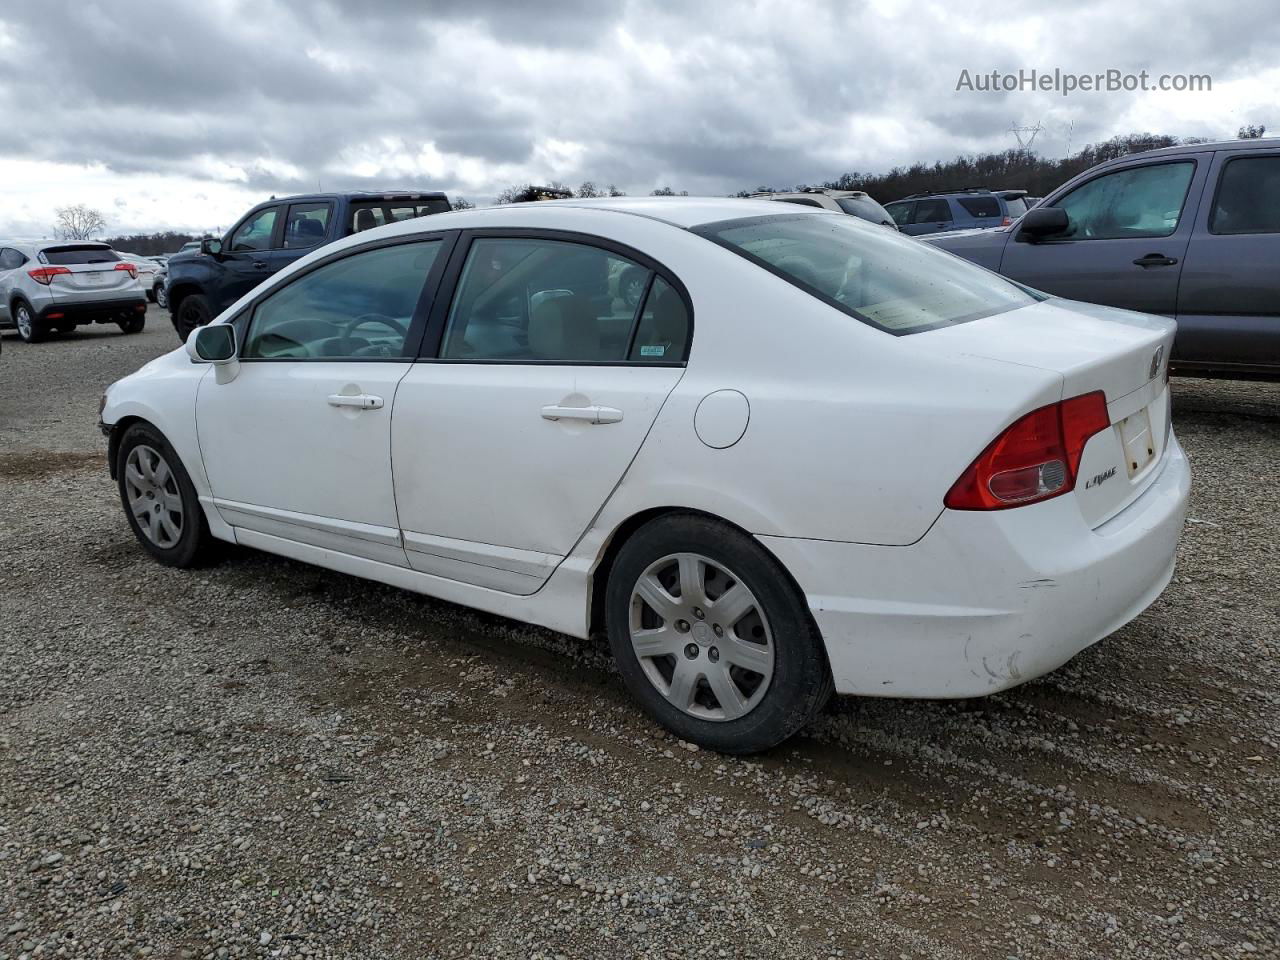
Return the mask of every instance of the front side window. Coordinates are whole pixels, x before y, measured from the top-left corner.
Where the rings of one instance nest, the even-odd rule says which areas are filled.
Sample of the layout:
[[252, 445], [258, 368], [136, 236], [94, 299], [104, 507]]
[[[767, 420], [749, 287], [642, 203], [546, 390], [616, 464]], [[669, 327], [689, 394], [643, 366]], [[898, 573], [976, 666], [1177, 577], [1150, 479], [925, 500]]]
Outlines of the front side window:
[[254, 310], [242, 356], [249, 359], [392, 359], [404, 357], [408, 351], [406, 341], [416, 308], [441, 246], [440, 240], [428, 240], [360, 251], [306, 273], [263, 299]]
[[914, 205], [912, 202], [895, 202], [887, 205], [886, 209], [896, 224], [902, 226], [911, 222], [911, 215]]
[[[556, 363], [613, 363], [628, 359], [644, 290], [650, 286], [652, 271], [620, 255], [590, 245], [554, 240], [515, 238], [478, 238], [472, 243], [451, 307], [441, 352], [445, 359]], [[683, 354], [683, 342], [654, 334], [646, 352], [636, 355], [645, 360], [671, 360], [677, 346]]]
[[1194, 162], [1185, 161], [1137, 167], [1101, 176], [1082, 185], [1053, 204], [1067, 212], [1070, 224], [1064, 233], [1053, 235], [1057, 239], [1119, 239], [1169, 236], [1176, 230], [1194, 168]]
[[313, 247], [322, 243], [326, 235], [331, 206], [329, 203], [299, 203], [290, 205], [285, 229], [284, 248], [299, 249]]
[[693, 231], [769, 270], [825, 302], [870, 325], [895, 334], [913, 333], [1002, 313], [1037, 302], [1035, 297], [1014, 283], [900, 233], [877, 228], [856, 219], [802, 214], [741, 219], [703, 225]]
[[231, 252], [266, 250], [270, 248], [273, 235], [278, 208], [270, 207], [253, 214], [236, 229], [231, 239]]
[[1217, 234], [1245, 234], [1280, 233], [1280, 156], [1233, 158], [1223, 168], [1210, 221], [1210, 232]]
[[949, 203], [946, 199], [918, 200], [912, 223], [927, 223], [948, 222], [952, 220]]

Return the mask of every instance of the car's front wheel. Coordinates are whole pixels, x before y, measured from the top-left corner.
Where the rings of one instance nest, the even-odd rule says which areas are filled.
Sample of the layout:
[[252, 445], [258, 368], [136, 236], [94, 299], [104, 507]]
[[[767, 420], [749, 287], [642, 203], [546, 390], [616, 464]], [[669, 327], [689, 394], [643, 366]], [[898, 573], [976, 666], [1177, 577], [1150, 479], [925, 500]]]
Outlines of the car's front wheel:
[[20, 301], [13, 306], [13, 317], [16, 328], [22, 340], [27, 343], [38, 343], [45, 339], [48, 329], [36, 317], [30, 306], [24, 302]]
[[824, 648], [804, 599], [783, 568], [753, 539], [725, 522], [694, 515], [670, 515], [656, 519], [633, 534], [621, 548], [611, 569], [606, 590], [606, 619], [611, 645], [625, 683], [649, 714], [681, 738], [725, 753], [748, 753], [766, 749], [788, 738], [818, 713], [834, 689]]
[[144, 423], [137, 423], [127, 428], [117, 451], [117, 477], [121, 501], [130, 526], [141, 545], [160, 563], [177, 567], [192, 567], [206, 559], [213, 547], [212, 537], [190, 477], [170, 444], [154, 427]]
[[158, 282], [154, 285], [151, 300], [163, 309], [168, 309], [168, 297], [163, 283]]
[[179, 337], [184, 343], [194, 329], [206, 325], [211, 321], [213, 316], [206, 297], [199, 294], [190, 294], [182, 299], [177, 312], [174, 317], [175, 329]]

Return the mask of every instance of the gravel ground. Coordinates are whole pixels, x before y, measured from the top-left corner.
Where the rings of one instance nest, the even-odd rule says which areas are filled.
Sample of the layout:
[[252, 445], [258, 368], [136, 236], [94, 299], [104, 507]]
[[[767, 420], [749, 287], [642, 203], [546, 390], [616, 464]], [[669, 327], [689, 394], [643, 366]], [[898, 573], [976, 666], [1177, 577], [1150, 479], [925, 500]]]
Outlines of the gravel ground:
[[1004, 694], [970, 702], [838, 701], [797, 740], [754, 760], [720, 758], [669, 738], [629, 702], [601, 647], [246, 550], [230, 550], [218, 566], [190, 573], [158, 567], [134, 543], [105, 470], [94, 419], [101, 386], [175, 344], [164, 316], [152, 308], [146, 333], [127, 338], [106, 327], [28, 347], [6, 332], [0, 379], [0, 960], [30, 957], [568, 957], [1181, 958], [1280, 954], [1278, 558], [1280, 511], [1280, 385], [1175, 380], [1176, 426], [1195, 468], [1194, 500], [1174, 583], [1147, 614], [1051, 675]]

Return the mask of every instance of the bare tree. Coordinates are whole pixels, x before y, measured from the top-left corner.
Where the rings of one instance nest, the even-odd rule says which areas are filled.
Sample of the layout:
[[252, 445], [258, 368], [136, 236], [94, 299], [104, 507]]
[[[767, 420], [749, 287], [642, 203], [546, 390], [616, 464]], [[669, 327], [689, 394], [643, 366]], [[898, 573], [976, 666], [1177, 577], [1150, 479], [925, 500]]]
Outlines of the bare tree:
[[611, 183], [606, 188], [607, 195], [610, 197], [615, 197], [626, 196], [625, 191], [620, 190], [617, 186]]
[[604, 195], [593, 181], [587, 180], [582, 183], [578, 189], [576, 196], [579, 198], [596, 198]]
[[688, 190], [681, 191], [678, 193], [669, 186], [664, 186], [651, 191], [651, 196], [688, 196]]
[[474, 203], [460, 196], [456, 196], [451, 202], [451, 205], [454, 210], [461, 210], [472, 209], [476, 206]]
[[1237, 136], [1238, 139], [1256, 139], [1261, 138], [1266, 134], [1266, 129], [1265, 125], [1246, 124], [1238, 129]]
[[88, 240], [95, 234], [105, 229], [106, 221], [102, 213], [84, 204], [76, 204], [56, 209], [56, 228], [63, 240]]

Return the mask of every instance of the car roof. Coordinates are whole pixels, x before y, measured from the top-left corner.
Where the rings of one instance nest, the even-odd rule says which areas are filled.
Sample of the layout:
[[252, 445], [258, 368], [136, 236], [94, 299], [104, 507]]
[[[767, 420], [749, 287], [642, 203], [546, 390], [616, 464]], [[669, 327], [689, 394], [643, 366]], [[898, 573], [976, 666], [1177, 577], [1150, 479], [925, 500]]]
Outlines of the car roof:
[[[688, 228], [719, 221], [762, 216], [793, 216], [804, 213], [839, 216], [833, 211], [824, 211], [817, 208], [803, 211], [792, 206], [781, 205], [771, 200], [709, 197], [620, 197], [616, 198], [571, 199], [509, 205], [513, 207], [574, 207], [647, 217], [682, 228]], [[452, 214], [438, 214], [434, 216], [452, 216]]]
[[1146, 157], [1215, 151], [1223, 149], [1242, 150], [1252, 150], [1275, 149], [1280, 146], [1280, 137], [1239, 139], [1184, 144], [1160, 148], [1129, 154], [1103, 162], [1099, 166]]

